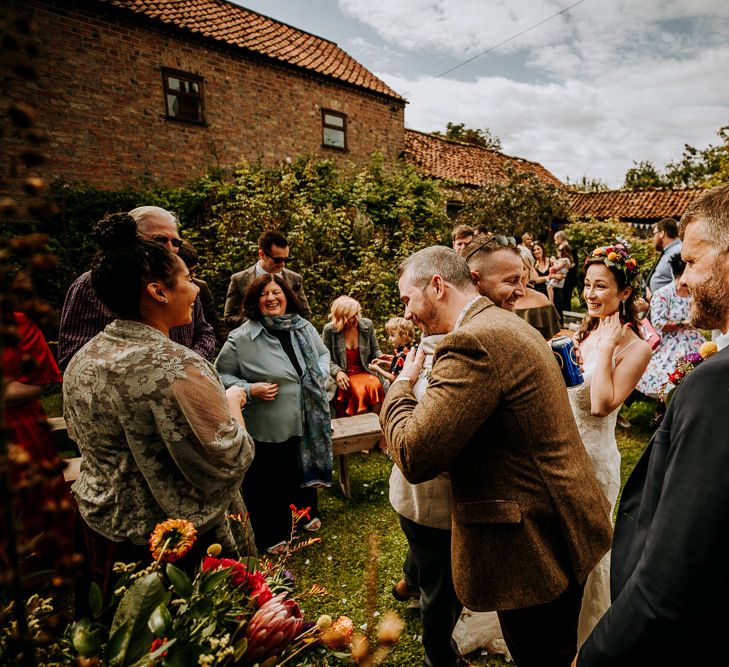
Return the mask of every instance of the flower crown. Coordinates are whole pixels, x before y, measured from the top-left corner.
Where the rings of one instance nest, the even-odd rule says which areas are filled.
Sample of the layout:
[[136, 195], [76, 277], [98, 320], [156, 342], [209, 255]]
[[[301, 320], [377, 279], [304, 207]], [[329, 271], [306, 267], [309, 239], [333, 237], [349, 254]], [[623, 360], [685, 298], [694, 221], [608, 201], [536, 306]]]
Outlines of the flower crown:
[[626, 283], [635, 289], [640, 288], [640, 283], [638, 266], [636, 260], [628, 254], [624, 248], [616, 246], [603, 246], [595, 249], [587, 261], [586, 266], [591, 258], [599, 258], [603, 260], [606, 266], [617, 269], [623, 272], [626, 278]]

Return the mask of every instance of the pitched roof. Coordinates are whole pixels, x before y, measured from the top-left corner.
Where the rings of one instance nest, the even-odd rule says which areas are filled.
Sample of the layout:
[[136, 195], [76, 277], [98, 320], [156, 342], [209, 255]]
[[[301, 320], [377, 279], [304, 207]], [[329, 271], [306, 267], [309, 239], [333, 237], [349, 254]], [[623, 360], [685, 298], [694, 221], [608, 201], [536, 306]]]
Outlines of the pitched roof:
[[474, 186], [481, 186], [495, 181], [504, 183], [507, 179], [506, 168], [510, 164], [519, 171], [532, 173], [543, 182], [562, 187], [561, 182], [540, 164], [520, 158], [508, 156], [496, 151], [473, 145], [446, 139], [417, 131], [405, 129], [405, 151], [404, 158], [426, 176], [452, 181], [459, 184]]
[[298, 29], [225, 0], [98, 0], [104, 4], [158, 21], [164, 24], [261, 55], [380, 94], [403, 101], [405, 100], [333, 42]]
[[599, 219], [616, 218], [637, 220], [644, 219], [660, 219], [666, 217], [679, 218], [691, 202], [705, 190], [698, 188], [689, 188], [685, 189], [653, 189], [629, 191], [623, 190], [596, 192], [568, 192], [571, 203], [570, 212], [580, 218], [595, 218]]

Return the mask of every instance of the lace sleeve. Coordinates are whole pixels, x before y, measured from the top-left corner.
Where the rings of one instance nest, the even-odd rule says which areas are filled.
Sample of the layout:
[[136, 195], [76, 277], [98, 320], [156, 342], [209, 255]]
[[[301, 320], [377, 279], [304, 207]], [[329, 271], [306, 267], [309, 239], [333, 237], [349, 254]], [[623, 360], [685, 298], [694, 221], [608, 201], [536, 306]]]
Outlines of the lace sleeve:
[[222, 385], [216, 373], [203, 362], [197, 364], [191, 361], [187, 367], [185, 376], [175, 379], [172, 384], [172, 392], [182, 412], [201, 448], [200, 454], [207, 460], [226, 467], [230, 473], [230, 467], [242, 472], [248, 469], [253, 457], [253, 443], [245, 428], [231, 415]]

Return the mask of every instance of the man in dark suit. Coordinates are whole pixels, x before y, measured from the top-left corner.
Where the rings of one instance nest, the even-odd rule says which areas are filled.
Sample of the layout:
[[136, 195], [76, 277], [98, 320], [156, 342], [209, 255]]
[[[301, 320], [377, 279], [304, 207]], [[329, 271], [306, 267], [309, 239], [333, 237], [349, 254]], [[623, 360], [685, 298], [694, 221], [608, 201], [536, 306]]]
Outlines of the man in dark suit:
[[[729, 349], [723, 350], [697, 366], [675, 391], [663, 420], [625, 486], [618, 511], [611, 564], [612, 605], [583, 646], [575, 663], [580, 667], [671, 665], [685, 664], [687, 652], [707, 665], [729, 665], [729, 628], [727, 556], [729, 549], [729, 413], [727, 409], [729, 392]], [[681, 280], [692, 292], [692, 322], [699, 328], [729, 330], [729, 184], [707, 192], [688, 207], [681, 221], [682, 255], [687, 264]]]
[[236, 273], [231, 276], [224, 309], [224, 320], [231, 329], [240, 326], [246, 319], [242, 311], [243, 298], [248, 288], [257, 277], [265, 273], [279, 273], [291, 288], [298, 299], [301, 307], [301, 313], [305, 318], [310, 320], [312, 314], [303, 287], [302, 276], [285, 268], [285, 264], [289, 259], [289, 243], [285, 236], [276, 231], [266, 231], [258, 238], [258, 262], [244, 270]]
[[575, 424], [560, 371], [542, 337], [532, 326], [478, 294], [466, 261], [450, 249], [432, 246], [412, 255], [399, 268], [399, 290], [408, 317], [424, 332], [451, 331], [436, 348], [428, 388], [419, 404], [411, 391], [422, 364], [422, 355], [410, 354], [401, 374], [388, 391], [380, 416], [391, 454], [407, 480], [415, 484], [450, 471], [453, 492], [452, 545], [454, 586], [460, 601], [470, 609], [481, 611], [497, 610], [507, 644], [518, 666], [568, 667], [576, 652], [576, 631], [584, 583], [590, 571], [609, 548], [611, 534], [609, 506], [599, 486]]

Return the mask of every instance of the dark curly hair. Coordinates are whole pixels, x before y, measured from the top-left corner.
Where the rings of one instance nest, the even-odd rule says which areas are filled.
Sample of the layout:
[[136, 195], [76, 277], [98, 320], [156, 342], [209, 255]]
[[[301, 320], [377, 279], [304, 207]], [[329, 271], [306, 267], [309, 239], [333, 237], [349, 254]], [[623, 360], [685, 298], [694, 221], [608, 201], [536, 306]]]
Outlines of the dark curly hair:
[[301, 314], [301, 306], [299, 300], [284, 279], [277, 274], [265, 274], [255, 279], [246, 292], [243, 301], [243, 313], [249, 320], [259, 321], [262, 317], [259, 305], [259, 299], [266, 285], [274, 281], [282, 290], [286, 299], [286, 313]]
[[179, 259], [160, 243], [139, 239], [135, 220], [126, 213], [113, 213], [105, 216], [96, 226], [93, 233], [99, 247], [91, 267], [91, 284], [101, 302], [116, 316], [126, 319], [139, 318], [141, 295], [150, 282], [159, 281], [169, 289], [174, 289], [177, 275], [181, 270]]
[[[583, 276], [585, 276], [590, 265], [601, 264], [607, 267], [608, 269], [616, 279], [619, 292], [627, 287], [631, 287], [631, 292], [618, 313], [622, 324], [631, 323], [634, 331], [640, 336], [642, 329], [640, 325], [640, 320], [635, 302], [640, 295], [638, 291], [628, 284], [628, 277], [625, 271], [618, 266], [610, 266], [606, 264], [604, 256], [590, 256], [585, 262], [583, 272]], [[582, 342], [588, 335], [593, 330], [599, 325], [599, 319], [586, 315], [575, 337], [578, 342]]]

